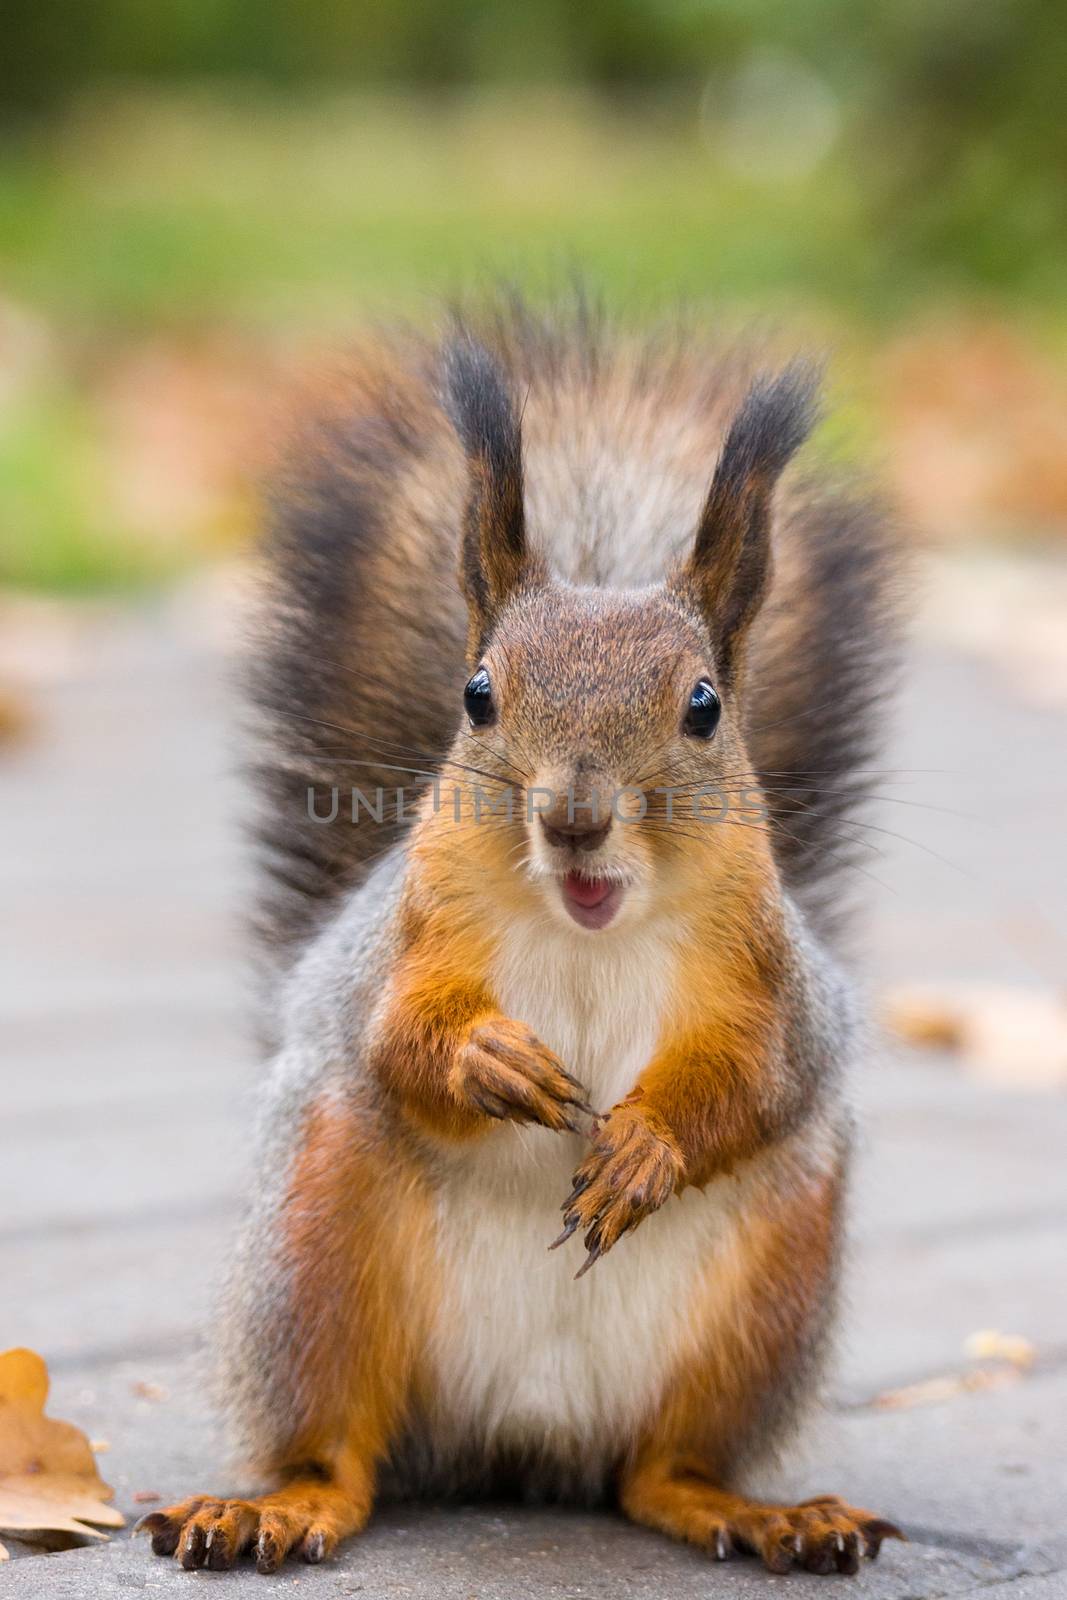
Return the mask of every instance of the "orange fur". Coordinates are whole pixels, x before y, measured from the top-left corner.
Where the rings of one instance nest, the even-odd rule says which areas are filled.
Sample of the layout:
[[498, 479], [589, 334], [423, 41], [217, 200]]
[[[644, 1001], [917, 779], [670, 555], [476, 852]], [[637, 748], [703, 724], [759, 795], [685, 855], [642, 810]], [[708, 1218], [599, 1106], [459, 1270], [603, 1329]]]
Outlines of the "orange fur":
[[638, 1459], [671, 1457], [675, 1462], [699, 1460], [705, 1473], [720, 1483], [735, 1470], [760, 1423], [769, 1398], [791, 1374], [803, 1383], [809, 1377], [799, 1369], [810, 1332], [828, 1313], [833, 1293], [842, 1182], [841, 1171], [812, 1175], [801, 1152], [790, 1150], [779, 1183], [761, 1182], [746, 1204], [742, 1223], [727, 1258], [719, 1258], [695, 1288], [691, 1312], [692, 1340], [667, 1382], [661, 1404], [637, 1453]]
[[422, 940], [401, 956], [391, 982], [370, 1058], [372, 1070], [411, 1119], [426, 1131], [455, 1139], [474, 1134], [485, 1122], [475, 1106], [461, 1100], [454, 1090], [453, 1067], [474, 1023], [491, 1011], [491, 1002], [483, 985], [474, 977], [461, 975], [448, 960], [448, 952], [434, 949]]
[[863, 1556], [875, 1558], [885, 1537], [903, 1538], [898, 1528], [868, 1511], [854, 1508], [834, 1496], [816, 1497], [793, 1506], [763, 1503], [713, 1487], [696, 1474], [677, 1473], [658, 1462], [633, 1473], [624, 1483], [622, 1504], [631, 1520], [701, 1547], [721, 1560], [738, 1549], [759, 1555], [770, 1572], [787, 1573], [795, 1564], [815, 1573], [857, 1572]]
[[328, 1484], [314, 1478], [295, 1478], [278, 1491], [252, 1499], [221, 1499], [198, 1496], [142, 1519], [137, 1528], [150, 1534], [154, 1554], [176, 1555], [184, 1568], [228, 1569], [245, 1551], [254, 1551], [258, 1571], [272, 1573], [289, 1555], [298, 1552], [310, 1563], [328, 1558], [341, 1539], [362, 1529], [370, 1515], [372, 1482], [355, 1454], [350, 1465], [337, 1463], [337, 1481]]
[[795, 1563], [816, 1572], [855, 1571], [862, 1555], [875, 1555], [883, 1538], [901, 1536], [893, 1525], [829, 1496], [792, 1506], [763, 1503], [727, 1490], [754, 1439], [772, 1428], [784, 1386], [806, 1390], [813, 1381], [802, 1365], [812, 1328], [827, 1316], [832, 1297], [841, 1194], [841, 1171], [805, 1179], [799, 1165], [788, 1190], [762, 1193], [747, 1209], [745, 1223], [727, 1263], [717, 1262], [695, 1295], [693, 1342], [672, 1375], [661, 1403], [620, 1478], [620, 1501], [630, 1519], [696, 1544], [722, 1559], [737, 1547], [757, 1553], [772, 1571], [786, 1571]]
[[[460, 1139], [486, 1132], [496, 1118], [533, 1122], [558, 1130], [572, 1125], [570, 1108], [585, 1104], [581, 1087], [529, 1028], [501, 1014], [484, 978], [489, 962], [489, 938], [473, 933], [463, 914], [461, 872], [456, 868], [455, 837], [443, 860], [434, 849], [437, 817], [433, 812], [420, 829], [422, 875], [401, 916], [402, 947], [379, 1020], [371, 1055], [371, 1069], [421, 1130], [448, 1139]], [[481, 834], [469, 816], [464, 819], [473, 845]], [[438, 875], [443, 870], [452, 877], [451, 892], [445, 891]], [[436, 897], [426, 891], [437, 876]]]
[[294, 1421], [281, 1470], [302, 1459], [317, 1462], [344, 1448], [368, 1463], [381, 1458], [402, 1414], [412, 1381], [416, 1352], [432, 1309], [431, 1221], [428, 1202], [411, 1162], [404, 1164], [399, 1177], [395, 1149], [388, 1148], [359, 1107], [325, 1100], [311, 1109], [282, 1214], [282, 1251], [291, 1271], [292, 1337], [287, 1384]]
[[[575, 1175], [575, 1190], [565, 1214], [565, 1235], [584, 1230], [594, 1260], [675, 1193], [692, 1183], [701, 1186], [745, 1161], [780, 1135], [796, 1112], [776, 1080], [775, 1062], [780, 1043], [779, 966], [776, 944], [783, 937], [772, 913], [758, 908], [769, 905], [774, 873], [765, 852], [756, 847], [733, 864], [714, 917], [678, 919], [682, 930], [669, 1028], [632, 1091], [612, 1111], [594, 1134], [592, 1151]], [[689, 885], [692, 904], [702, 904], [698, 893]], [[699, 871], [700, 855], [694, 850], [694, 867]]]
[[254, 1549], [259, 1571], [272, 1572], [287, 1555], [298, 1551], [311, 1561], [324, 1559], [340, 1539], [364, 1527], [372, 1508], [376, 1474], [420, 1388], [418, 1360], [434, 1310], [432, 1220], [413, 1160], [398, 1163], [365, 1108], [324, 1099], [310, 1109], [279, 1218], [279, 1248], [290, 1273], [286, 1306], [278, 1321], [284, 1332], [269, 1381], [278, 1413], [273, 1419], [274, 1454], [257, 1465], [281, 1486], [253, 1500], [198, 1498], [150, 1515], [143, 1523], [157, 1553], [175, 1554], [185, 1567], [229, 1567], [243, 1550]]

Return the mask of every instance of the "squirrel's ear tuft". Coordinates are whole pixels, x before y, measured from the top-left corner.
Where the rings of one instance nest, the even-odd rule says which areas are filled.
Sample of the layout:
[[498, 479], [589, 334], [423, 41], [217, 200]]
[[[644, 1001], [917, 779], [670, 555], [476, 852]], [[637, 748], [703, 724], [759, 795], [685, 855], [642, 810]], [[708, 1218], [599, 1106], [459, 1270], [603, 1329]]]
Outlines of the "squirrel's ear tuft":
[[728, 430], [702, 513], [692, 554], [682, 573], [683, 586], [694, 596], [709, 622], [727, 685], [734, 678], [743, 639], [766, 593], [771, 571], [770, 511], [773, 494], [781, 472], [810, 433], [817, 417], [818, 370], [808, 362], [796, 361], [776, 376], [757, 377]]
[[479, 654], [495, 613], [522, 581], [527, 569], [521, 429], [509, 382], [499, 363], [483, 345], [462, 331], [447, 343], [441, 360], [443, 401], [466, 453], [470, 467], [471, 485], [461, 550], [461, 580], [471, 613], [471, 655]]

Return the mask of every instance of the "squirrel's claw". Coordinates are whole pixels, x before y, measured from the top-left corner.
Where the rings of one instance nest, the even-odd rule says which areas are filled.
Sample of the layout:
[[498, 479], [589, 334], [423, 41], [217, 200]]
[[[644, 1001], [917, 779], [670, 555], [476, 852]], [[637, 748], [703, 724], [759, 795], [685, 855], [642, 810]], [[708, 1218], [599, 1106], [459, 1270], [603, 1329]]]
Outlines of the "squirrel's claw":
[[564, 1230], [553, 1246], [563, 1243], [581, 1227], [589, 1254], [578, 1276], [586, 1271], [624, 1236], [668, 1199], [676, 1187], [682, 1162], [674, 1145], [654, 1131], [634, 1108], [622, 1107], [611, 1113], [594, 1137], [592, 1151], [576, 1172], [570, 1196], [563, 1202]]
[[575, 1120], [575, 1111], [594, 1115], [582, 1085], [565, 1069], [554, 1054], [525, 1025], [504, 1017], [491, 1017], [475, 1024], [459, 1052], [452, 1071], [452, 1088], [458, 1099], [470, 1108], [493, 1119], [538, 1124], [556, 1131], [584, 1132]]
[[572, 1104], [580, 1111], [595, 1119], [597, 1115], [592, 1105], [587, 1101], [585, 1088], [577, 1078], [564, 1068], [558, 1067], [559, 1075], [574, 1092], [571, 1096], [567, 1097], [567, 1103]]
[[554, 1250], [569, 1240], [577, 1230], [579, 1223], [578, 1215], [572, 1215], [567, 1221], [563, 1230], [555, 1240], [548, 1246], [548, 1250]]
[[575, 1280], [581, 1278], [600, 1258], [603, 1252], [598, 1244], [594, 1244], [589, 1248], [586, 1260], [574, 1275]]
[[561, 1206], [560, 1211], [567, 1212], [572, 1209], [576, 1200], [589, 1188], [592, 1182], [592, 1174], [583, 1176], [576, 1175], [571, 1193]]

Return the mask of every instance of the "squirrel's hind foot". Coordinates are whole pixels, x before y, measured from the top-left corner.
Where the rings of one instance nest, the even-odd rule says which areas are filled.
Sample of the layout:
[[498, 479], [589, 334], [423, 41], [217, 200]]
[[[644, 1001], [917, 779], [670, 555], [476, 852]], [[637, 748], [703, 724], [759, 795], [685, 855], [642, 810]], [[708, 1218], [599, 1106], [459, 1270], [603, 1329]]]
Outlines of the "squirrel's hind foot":
[[632, 1520], [703, 1547], [714, 1559], [723, 1560], [738, 1552], [758, 1555], [771, 1573], [786, 1573], [794, 1567], [816, 1574], [857, 1573], [862, 1559], [875, 1559], [885, 1538], [906, 1538], [895, 1525], [867, 1511], [852, 1507], [835, 1496], [822, 1496], [791, 1506], [761, 1504], [717, 1489], [697, 1477], [650, 1477], [637, 1476], [623, 1491], [623, 1508]]
[[364, 1521], [342, 1491], [317, 1481], [301, 1481], [269, 1494], [252, 1499], [193, 1498], [143, 1517], [133, 1532], [149, 1533], [154, 1554], [176, 1557], [184, 1569], [229, 1570], [243, 1554], [251, 1556], [259, 1573], [272, 1574], [290, 1555], [317, 1564], [331, 1555], [341, 1538], [358, 1529]]

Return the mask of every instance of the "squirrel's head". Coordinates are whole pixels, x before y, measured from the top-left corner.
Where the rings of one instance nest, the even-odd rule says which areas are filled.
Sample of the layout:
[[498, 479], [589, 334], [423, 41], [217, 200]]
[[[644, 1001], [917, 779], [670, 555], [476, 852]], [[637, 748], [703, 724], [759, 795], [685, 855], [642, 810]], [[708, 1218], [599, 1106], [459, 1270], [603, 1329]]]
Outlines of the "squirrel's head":
[[647, 914], [711, 850], [737, 859], [737, 828], [758, 829], [766, 820], [758, 780], [750, 770], [741, 726], [746, 638], [769, 585], [771, 500], [780, 472], [811, 429], [815, 387], [809, 368], [796, 365], [754, 383], [727, 432], [687, 556], [662, 584], [636, 591], [583, 588], [555, 580], [527, 542], [520, 416], [503, 370], [482, 346], [462, 335], [445, 352], [445, 399], [470, 463], [471, 486], [462, 545], [461, 577], [469, 608], [468, 671], [457, 756], [480, 798], [477, 818], [490, 830], [509, 872], [537, 885], [557, 914], [590, 931], [630, 923]]

